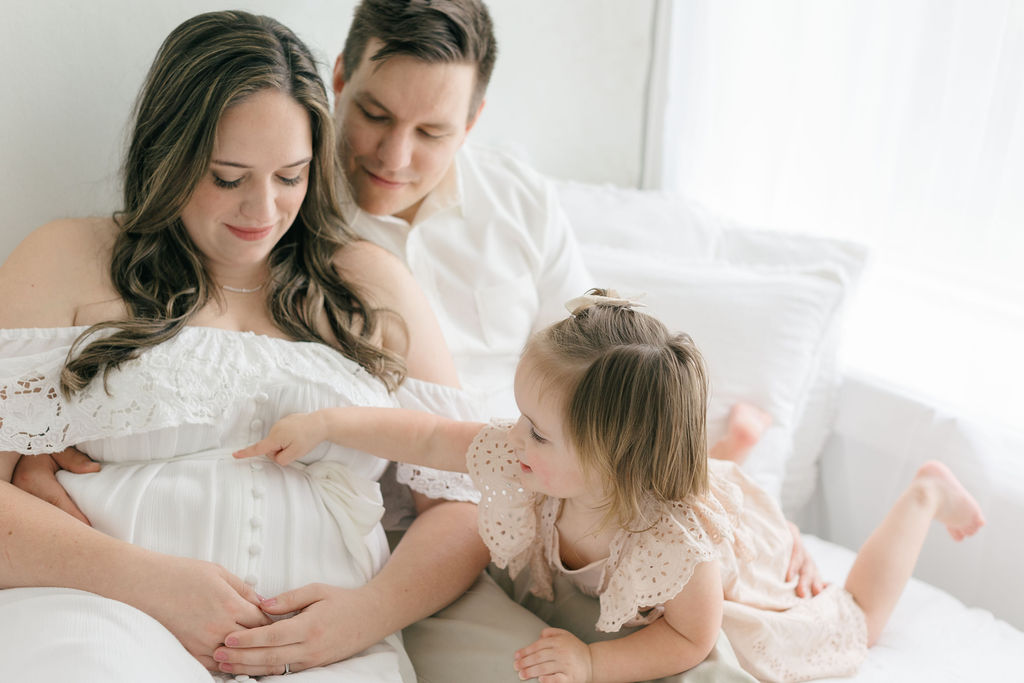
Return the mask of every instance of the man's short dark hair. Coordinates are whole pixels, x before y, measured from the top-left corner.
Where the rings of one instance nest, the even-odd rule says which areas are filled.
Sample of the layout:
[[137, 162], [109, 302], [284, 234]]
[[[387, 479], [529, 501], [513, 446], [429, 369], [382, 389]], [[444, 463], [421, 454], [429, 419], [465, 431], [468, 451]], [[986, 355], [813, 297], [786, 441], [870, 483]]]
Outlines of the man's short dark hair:
[[493, 70], [497, 51], [492, 22], [486, 5], [480, 0], [363, 0], [356, 8], [343, 51], [345, 80], [349, 81], [363, 58], [367, 44], [373, 37], [381, 40], [384, 45], [369, 58], [381, 62], [397, 55], [407, 55], [428, 63], [473, 63], [477, 69], [474, 91], [469, 116], [475, 112], [483, 98]]

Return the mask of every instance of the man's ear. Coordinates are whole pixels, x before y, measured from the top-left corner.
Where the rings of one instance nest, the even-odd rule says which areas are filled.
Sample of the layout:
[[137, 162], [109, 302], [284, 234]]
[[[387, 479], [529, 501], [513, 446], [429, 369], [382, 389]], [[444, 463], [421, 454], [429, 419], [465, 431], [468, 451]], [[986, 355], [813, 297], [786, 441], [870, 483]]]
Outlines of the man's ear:
[[484, 108], [486, 102], [486, 98], [482, 98], [480, 103], [476, 111], [467, 123], [466, 130], [467, 135], [479, 118]]
[[339, 96], [345, 84], [344, 75], [344, 55], [339, 53], [335, 61], [332, 78], [332, 85], [335, 96]]

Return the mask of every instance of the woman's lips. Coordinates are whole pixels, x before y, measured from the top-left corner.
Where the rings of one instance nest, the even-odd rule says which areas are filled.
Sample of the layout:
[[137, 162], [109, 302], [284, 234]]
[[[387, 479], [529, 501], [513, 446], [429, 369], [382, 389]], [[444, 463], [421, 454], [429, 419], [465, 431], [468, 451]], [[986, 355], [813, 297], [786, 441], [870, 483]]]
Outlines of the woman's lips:
[[266, 237], [271, 233], [273, 226], [257, 228], [245, 228], [226, 224], [226, 226], [233, 235], [243, 240], [250, 241], [257, 241]]

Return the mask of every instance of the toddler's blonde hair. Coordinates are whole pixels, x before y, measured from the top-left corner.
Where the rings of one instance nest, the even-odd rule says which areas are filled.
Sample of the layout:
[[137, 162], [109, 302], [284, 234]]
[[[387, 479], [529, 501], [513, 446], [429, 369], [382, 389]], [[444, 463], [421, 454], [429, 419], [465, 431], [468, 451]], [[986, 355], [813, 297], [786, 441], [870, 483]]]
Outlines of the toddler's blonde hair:
[[[607, 509], [603, 526], [614, 523], [626, 528], [647, 528], [655, 522], [659, 505], [707, 492], [707, 453], [706, 430], [707, 380], [703, 359], [689, 335], [670, 332], [661, 322], [622, 303], [598, 302], [576, 310], [572, 316], [535, 334], [526, 345], [523, 362], [531, 362], [548, 389], [561, 393], [565, 431], [586, 473], [595, 473], [607, 486]], [[590, 292], [603, 296], [606, 290], [594, 289]]]

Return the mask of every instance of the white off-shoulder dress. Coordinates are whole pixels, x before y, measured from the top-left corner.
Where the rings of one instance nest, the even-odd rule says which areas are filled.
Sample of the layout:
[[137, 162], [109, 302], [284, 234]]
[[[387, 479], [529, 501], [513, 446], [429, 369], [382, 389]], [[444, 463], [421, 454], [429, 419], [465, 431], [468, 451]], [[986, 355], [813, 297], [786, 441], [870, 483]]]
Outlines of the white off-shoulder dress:
[[[469, 411], [458, 391], [409, 379], [395, 395], [355, 363], [323, 345], [201, 327], [187, 327], [179, 335], [125, 363], [69, 401], [58, 391], [58, 376], [73, 341], [85, 328], [73, 328], [0, 330], [0, 449], [28, 454], [59, 451], [72, 444], [103, 464], [100, 472], [82, 475], [59, 472], [59, 480], [98, 531], [156, 551], [219, 563], [267, 597], [317, 581], [347, 588], [364, 584], [388, 559], [387, 543], [379, 521], [383, 510], [377, 480], [388, 463], [368, 454], [324, 443], [287, 468], [265, 458], [235, 461], [230, 453], [263, 437], [276, 420], [291, 413], [344, 405], [406, 406], [459, 417]], [[65, 588], [20, 588], [0, 591], [0, 661], [19, 667], [0, 673], [0, 678], [27, 681], [211, 681], [209, 675], [158, 622], [137, 610], [105, 598]], [[397, 682], [410, 677], [411, 669], [397, 633], [347, 661], [295, 674], [291, 681], [337, 681]], [[449, 476], [418, 468], [415, 477], [454, 498], [475, 499], [475, 491]]]
[[742, 667], [763, 681], [796, 681], [853, 674], [867, 654], [867, 630], [864, 615], [848, 592], [833, 584], [813, 598], [797, 598], [794, 581], [784, 581], [794, 541], [779, 506], [731, 462], [709, 460], [710, 491], [703, 497], [664, 508], [654, 528], [641, 532], [618, 531], [611, 543], [609, 557], [572, 571], [561, 563], [557, 523], [563, 500], [525, 490], [518, 481], [519, 463], [507, 440], [512, 423], [496, 422], [481, 429], [467, 455], [468, 471], [480, 492], [479, 529], [495, 563], [514, 576], [529, 568], [529, 591], [551, 601], [555, 576], [565, 576], [583, 593], [599, 598], [600, 614], [596, 629], [612, 633], [624, 626], [646, 625], [661, 617], [664, 603], [677, 595], [689, 581], [697, 564], [718, 557], [721, 566], [724, 598], [723, 628]]

